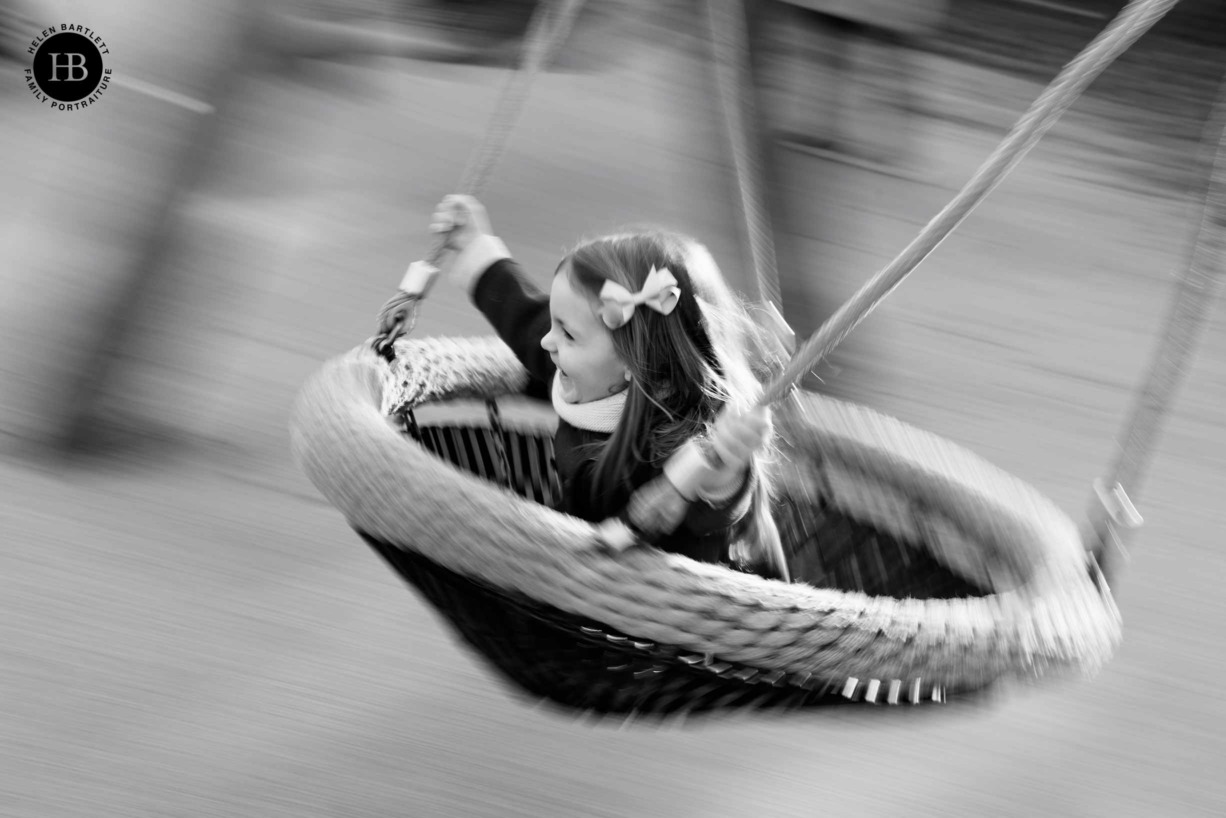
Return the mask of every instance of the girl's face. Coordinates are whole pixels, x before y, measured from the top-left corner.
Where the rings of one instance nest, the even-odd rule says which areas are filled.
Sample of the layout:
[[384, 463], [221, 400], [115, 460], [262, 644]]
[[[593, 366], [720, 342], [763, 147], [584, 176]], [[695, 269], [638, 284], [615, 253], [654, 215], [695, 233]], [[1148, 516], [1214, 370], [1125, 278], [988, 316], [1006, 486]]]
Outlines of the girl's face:
[[551, 330], [541, 339], [541, 345], [550, 355], [558, 369], [562, 397], [566, 403], [583, 403], [607, 397], [628, 387], [627, 366], [616, 353], [610, 331], [595, 313], [587, 297], [573, 287], [567, 270], [563, 269], [554, 276], [550, 296]]

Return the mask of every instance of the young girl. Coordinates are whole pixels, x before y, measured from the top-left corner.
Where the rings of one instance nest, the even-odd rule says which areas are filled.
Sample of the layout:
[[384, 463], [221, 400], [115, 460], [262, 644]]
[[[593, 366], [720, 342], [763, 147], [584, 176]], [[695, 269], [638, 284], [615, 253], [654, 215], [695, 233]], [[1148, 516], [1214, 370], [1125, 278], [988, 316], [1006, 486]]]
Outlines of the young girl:
[[[663, 474], [690, 504], [681, 525], [653, 541], [657, 547], [707, 562], [745, 561], [752, 570], [786, 579], [778, 535], [769, 511], [769, 487], [757, 455], [767, 449], [772, 430], [768, 409], [750, 409], [761, 391], [750, 361], [768, 348], [743, 306], [729, 289], [707, 250], [690, 238], [666, 232], [639, 232], [608, 236], [579, 244], [557, 266], [548, 297], [527, 281], [501, 241], [493, 234], [483, 207], [473, 198], [449, 195], [438, 206], [430, 229], [447, 234], [449, 253], [440, 264], [448, 279], [462, 286], [536, 381], [548, 386], [559, 421], [554, 445], [563, 498], [559, 510], [596, 523], [623, 513], [634, 489]], [[705, 445], [715, 450], [721, 465], [715, 466], [701, 453]], [[733, 543], [747, 559], [734, 561]]]

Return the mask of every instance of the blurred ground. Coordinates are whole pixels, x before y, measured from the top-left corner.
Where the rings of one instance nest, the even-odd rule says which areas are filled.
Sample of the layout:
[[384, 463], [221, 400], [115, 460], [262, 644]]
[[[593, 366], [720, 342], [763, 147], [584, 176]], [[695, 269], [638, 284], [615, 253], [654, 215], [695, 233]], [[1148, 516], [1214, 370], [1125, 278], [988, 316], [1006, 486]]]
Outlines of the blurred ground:
[[[1226, 310], [1219, 301], [1143, 494], [1147, 524], [1119, 590], [1128, 637], [1117, 659], [1097, 680], [1018, 691], [988, 708], [925, 714], [846, 714], [724, 721], [682, 731], [589, 726], [523, 707], [452, 643], [436, 619], [364, 547], [289, 463], [285, 419], [297, 386], [323, 359], [361, 342], [407, 261], [425, 252], [428, 207], [454, 184], [499, 89], [498, 69], [371, 59], [349, 64], [313, 63], [253, 77], [233, 109], [223, 159], [184, 206], [186, 239], [171, 253], [153, 321], [124, 370], [124, 398], [146, 426], [140, 444], [71, 467], [14, 457], [0, 464], [0, 814], [18, 816], [553, 816], [914, 815], [1091, 816], [1218, 815], [1226, 808], [1226, 786], [1214, 771], [1226, 755], [1220, 596], [1223, 465], [1226, 461]], [[1123, 130], [1117, 122], [1154, 121], [1155, 112], [1106, 94], [1087, 100], [862, 328], [845, 390], [851, 396], [963, 444], [1037, 486], [1078, 519], [1145, 364], [1190, 235], [1192, 158], [1159, 124]], [[529, 268], [544, 272], [575, 237], [629, 221], [660, 220], [704, 237], [731, 276], [744, 268], [734, 188], [700, 48], [679, 38], [638, 35], [598, 70], [543, 76], [486, 199], [497, 228]], [[787, 152], [786, 266], [843, 298], [899, 250], [963, 182], [1040, 90], [1042, 80], [943, 52], [926, 54], [921, 176], [912, 180]], [[21, 86], [5, 95], [4, 144], [46, 151], [32, 136], [74, 125], [22, 107]], [[455, 294], [439, 288], [419, 334], [484, 333], [480, 317]], [[6, 190], [30, 183], [44, 166], [9, 158], [2, 169]], [[2, 336], [10, 349], [21, 340], [11, 322]]]

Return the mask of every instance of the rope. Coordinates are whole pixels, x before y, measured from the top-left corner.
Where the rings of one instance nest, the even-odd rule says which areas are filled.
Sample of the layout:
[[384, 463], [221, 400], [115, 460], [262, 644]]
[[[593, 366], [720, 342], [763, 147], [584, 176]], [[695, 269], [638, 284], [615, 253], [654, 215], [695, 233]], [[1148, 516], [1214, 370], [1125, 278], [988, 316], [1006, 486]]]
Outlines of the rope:
[[743, 0], [707, 0], [707, 18], [711, 34], [717, 88], [731, 146], [745, 226], [747, 232], [758, 295], [762, 301], [780, 308], [782, 304], [776, 255], [768, 208], [762, 186], [762, 148], [755, 129], [746, 124], [757, 122], [750, 66], [750, 51]]
[[1025, 156], [1091, 82], [1117, 57], [1167, 12], [1178, 0], [1133, 0], [1057, 77], [1014, 126], [1012, 130], [956, 196], [895, 259], [868, 282], [804, 343], [785, 368], [766, 388], [761, 403], [769, 404], [786, 396], [794, 384], [831, 352], [890, 292], [943, 241]]
[[[473, 196], [480, 196], [497, 162], [504, 152], [537, 75], [553, 58], [560, 46], [567, 38], [584, 0], [553, 0], [541, 4], [534, 16], [524, 46], [519, 69], [508, 76], [484, 136], [483, 142], [471, 157], [461, 179], [458, 191]], [[437, 262], [445, 245], [445, 238], [439, 238], [428, 259], [432, 264]]]
[[[1226, 268], [1226, 84], [1225, 80], [1221, 88], [1216, 116], [1211, 117], [1209, 128], [1221, 127], [1215, 148], [1211, 148], [1208, 133], [1202, 143], [1213, 152], [1199, 221], [1193, 232], [1191, 258], [1180, 280], [1148, 372], [1120, 437], [1116, 455], [1104, 484], [1110, 491], [1119, 486], [1131, 503], [1138, 497], [1144, 471], [1150, 461], [1161, 425], [1184, 375]], [[1132, 528], [1119, 519], [1118, 509], [1103, 501], [1090, 516], [1100, 567], [1109, 579], [1122, 552], [1118, 529]]]
[[[549, 63], [569, 34], [585, 0], [542, 0], [534, 14], [524, 42], [519, 68], [507, 77], [481, 143], [471, 157], [461, 177], [459, 192], [479, 197], [499, 159], [505, 150], [536, 76]], [[415, 320], [411, 311], [421, 298], [398, 293], [381, 309], [379, 330], [374, 346], [391, 356], [392, 343], [411, 328]], [[437, 265], [446, 247], [446, 235], [438, 235], [427, 257], [428, 264]]]

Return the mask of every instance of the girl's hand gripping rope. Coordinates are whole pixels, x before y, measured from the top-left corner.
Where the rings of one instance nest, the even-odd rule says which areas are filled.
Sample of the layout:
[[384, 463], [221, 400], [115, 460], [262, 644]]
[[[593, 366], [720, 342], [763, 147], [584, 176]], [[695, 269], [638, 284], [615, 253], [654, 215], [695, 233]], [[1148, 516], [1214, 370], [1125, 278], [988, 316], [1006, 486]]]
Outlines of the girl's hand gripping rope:
[[463, 195], [453, 194], [444, 197], [435, 207], [429, 228], [430, 232], [444, 235], [444, 249], [455, 251], [455, 255], [461, 255], [471, 244], [482, 236], [492, 236], [493, 232], [486, 209], [477, 199]]
[[678, 449], [666, 462], [663, 474], [642, 486], [633, 493], [622, 517], [604, 521], [598, 528], [598, 535], [603, 545], [618, 551], [640, 542], [650, 542], [675, 530], [685, 517], [691, 503], [701, 500], [717, 506], [732, 499], [741, 488], [752, 456], [767, 444], [773, 430], [769, 406], [758, 406], [742, 414], [725, 409], [716, 420], [712, 433], [707, 440], [691, 440]]
[[473, 197], [461, 195], [448, 195], [435, 207], [430, 226], [431, 232], [443, 234], [445, 238], [438, 263], [449, 282], [471, 294], [477, 278], [494, 262], [511, 256], [505, 244], [494, 235], [487, 212], [482, 204]]
[[683, 497], [690, 501], [701, 499], [716, 505], [731, 498], [741, 487], [751, 456], [765, 445], [773, 431], [769, 407], [759, 406], [741, 414], [725, 409], [716, 420], [711, 436], [707, 441], [691, 440], [671, 456], [664, 467], [664, 474]]

